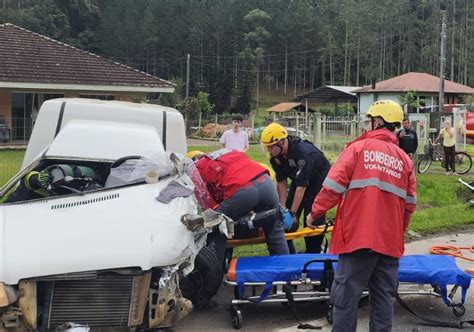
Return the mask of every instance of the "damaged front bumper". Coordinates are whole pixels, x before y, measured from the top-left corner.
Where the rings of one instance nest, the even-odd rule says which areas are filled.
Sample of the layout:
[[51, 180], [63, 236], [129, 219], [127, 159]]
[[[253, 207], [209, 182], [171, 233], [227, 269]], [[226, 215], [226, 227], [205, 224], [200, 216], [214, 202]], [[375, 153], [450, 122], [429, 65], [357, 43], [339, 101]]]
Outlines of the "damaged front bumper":
[[183, 297], [179, 288], [179, 276], [178, 267], [163, 270], [161, 277], [158, 283], [158, 289], [150, 289], [149, 303], [149, 328], [160, 328], [173, 326], [180, 320], [188, 315], [192, 311], [193, 307], [191, 301]]

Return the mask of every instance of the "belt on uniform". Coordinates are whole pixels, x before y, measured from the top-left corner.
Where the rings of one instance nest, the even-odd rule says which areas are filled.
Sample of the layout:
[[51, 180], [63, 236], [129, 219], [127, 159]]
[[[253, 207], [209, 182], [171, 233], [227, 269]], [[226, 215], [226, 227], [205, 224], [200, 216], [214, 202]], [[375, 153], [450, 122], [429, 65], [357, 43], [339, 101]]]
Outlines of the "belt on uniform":
[[262, 183], [266, 180], [268, 175], [266, 171], [264, 172], [259, 174], [250, 180], [245, 184], [240, 189], [252, 187], [257, 184]]

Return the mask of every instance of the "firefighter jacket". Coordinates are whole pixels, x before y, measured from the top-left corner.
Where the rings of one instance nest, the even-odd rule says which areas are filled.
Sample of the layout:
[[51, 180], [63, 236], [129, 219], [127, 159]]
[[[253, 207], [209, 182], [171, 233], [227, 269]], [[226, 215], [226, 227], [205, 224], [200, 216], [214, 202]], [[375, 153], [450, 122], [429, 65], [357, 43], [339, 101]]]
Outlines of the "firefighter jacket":
[[398, 258], [404, 253], [404, 232], [416, 207], [416, 182], [412, 160], [398, 147], [396, 135], [385, 129], [379, 129], [367, 132], [346, 146], [335, 164], [331, 168], [323, 184], [323, 188], [315, 199], [312, 208], [312, 218], [315, 219], [329, 209], [338, 204], [334, 227], [331, 239], [330, 252], [334, 254], [350, 253], [360, 249], [370, 249], [378, 253]]
[[268, 174], [268, 170], [256, 162], [250, 159], [246, 154], [236, 150], [221, 149], [207, 155], [197, 161], [196, 166], [213, 199], [218, 203], [231, 197], [240, 189], [253, 180], [264, 174]]

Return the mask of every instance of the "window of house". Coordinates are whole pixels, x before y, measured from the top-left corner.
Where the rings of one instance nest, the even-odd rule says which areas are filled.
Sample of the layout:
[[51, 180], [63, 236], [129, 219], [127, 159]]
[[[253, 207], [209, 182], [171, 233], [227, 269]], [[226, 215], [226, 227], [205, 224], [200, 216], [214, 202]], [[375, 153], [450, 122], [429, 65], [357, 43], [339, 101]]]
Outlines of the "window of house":
[[28, 93], [12, 92], [12, 106], [11, 119], [5, 119], [6, 123], [10, 123], [12, 136], [12, 140], [22, 140], [26, 141], [30, 138], [31, 132], [41, 106], [44, 101], [57, 98], [63, 98], [65, 94], [43, 93]]

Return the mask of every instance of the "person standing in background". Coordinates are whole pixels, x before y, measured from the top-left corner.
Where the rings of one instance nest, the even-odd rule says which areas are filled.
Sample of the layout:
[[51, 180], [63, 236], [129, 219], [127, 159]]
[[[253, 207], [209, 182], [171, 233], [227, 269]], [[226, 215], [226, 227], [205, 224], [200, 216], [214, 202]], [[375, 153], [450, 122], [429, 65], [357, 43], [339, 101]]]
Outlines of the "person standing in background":
[[220, 139], [221, 148], [225, 148], [229, 150], [237, 150], [245, 153], [249, 147], [249, 142], [247, 133], [241, 129], [242, 125], [242, 120], [243, 120], [242, 116], [238, 115], [234, 115], [232, 119], [232, 128], [224, 132]]
[[398, 130], [397, 136], [399, 140], [399, 147], [413, 159], [414, 154], [415, 154], [418, 147], [418, 139], [417, 134], [415, 130], [411, 129], [411, 125], [408, 118], [404, 118], [402, 123], [403, 127], [399, 132]]
[[444, 123], [444, 128], [442, 128], [437, 138], [435, 139], [434, 144], [443, 136], [443, 147], [444, 151], [445, 161], [446, 175], [450, 175], [449, 168], [450, 167], [454, 175], [455, 172], [455, 165], [454, 161], [455, 157], [455, 133], [454, 128], [451, 127], [451, 119], [446, 119]]

